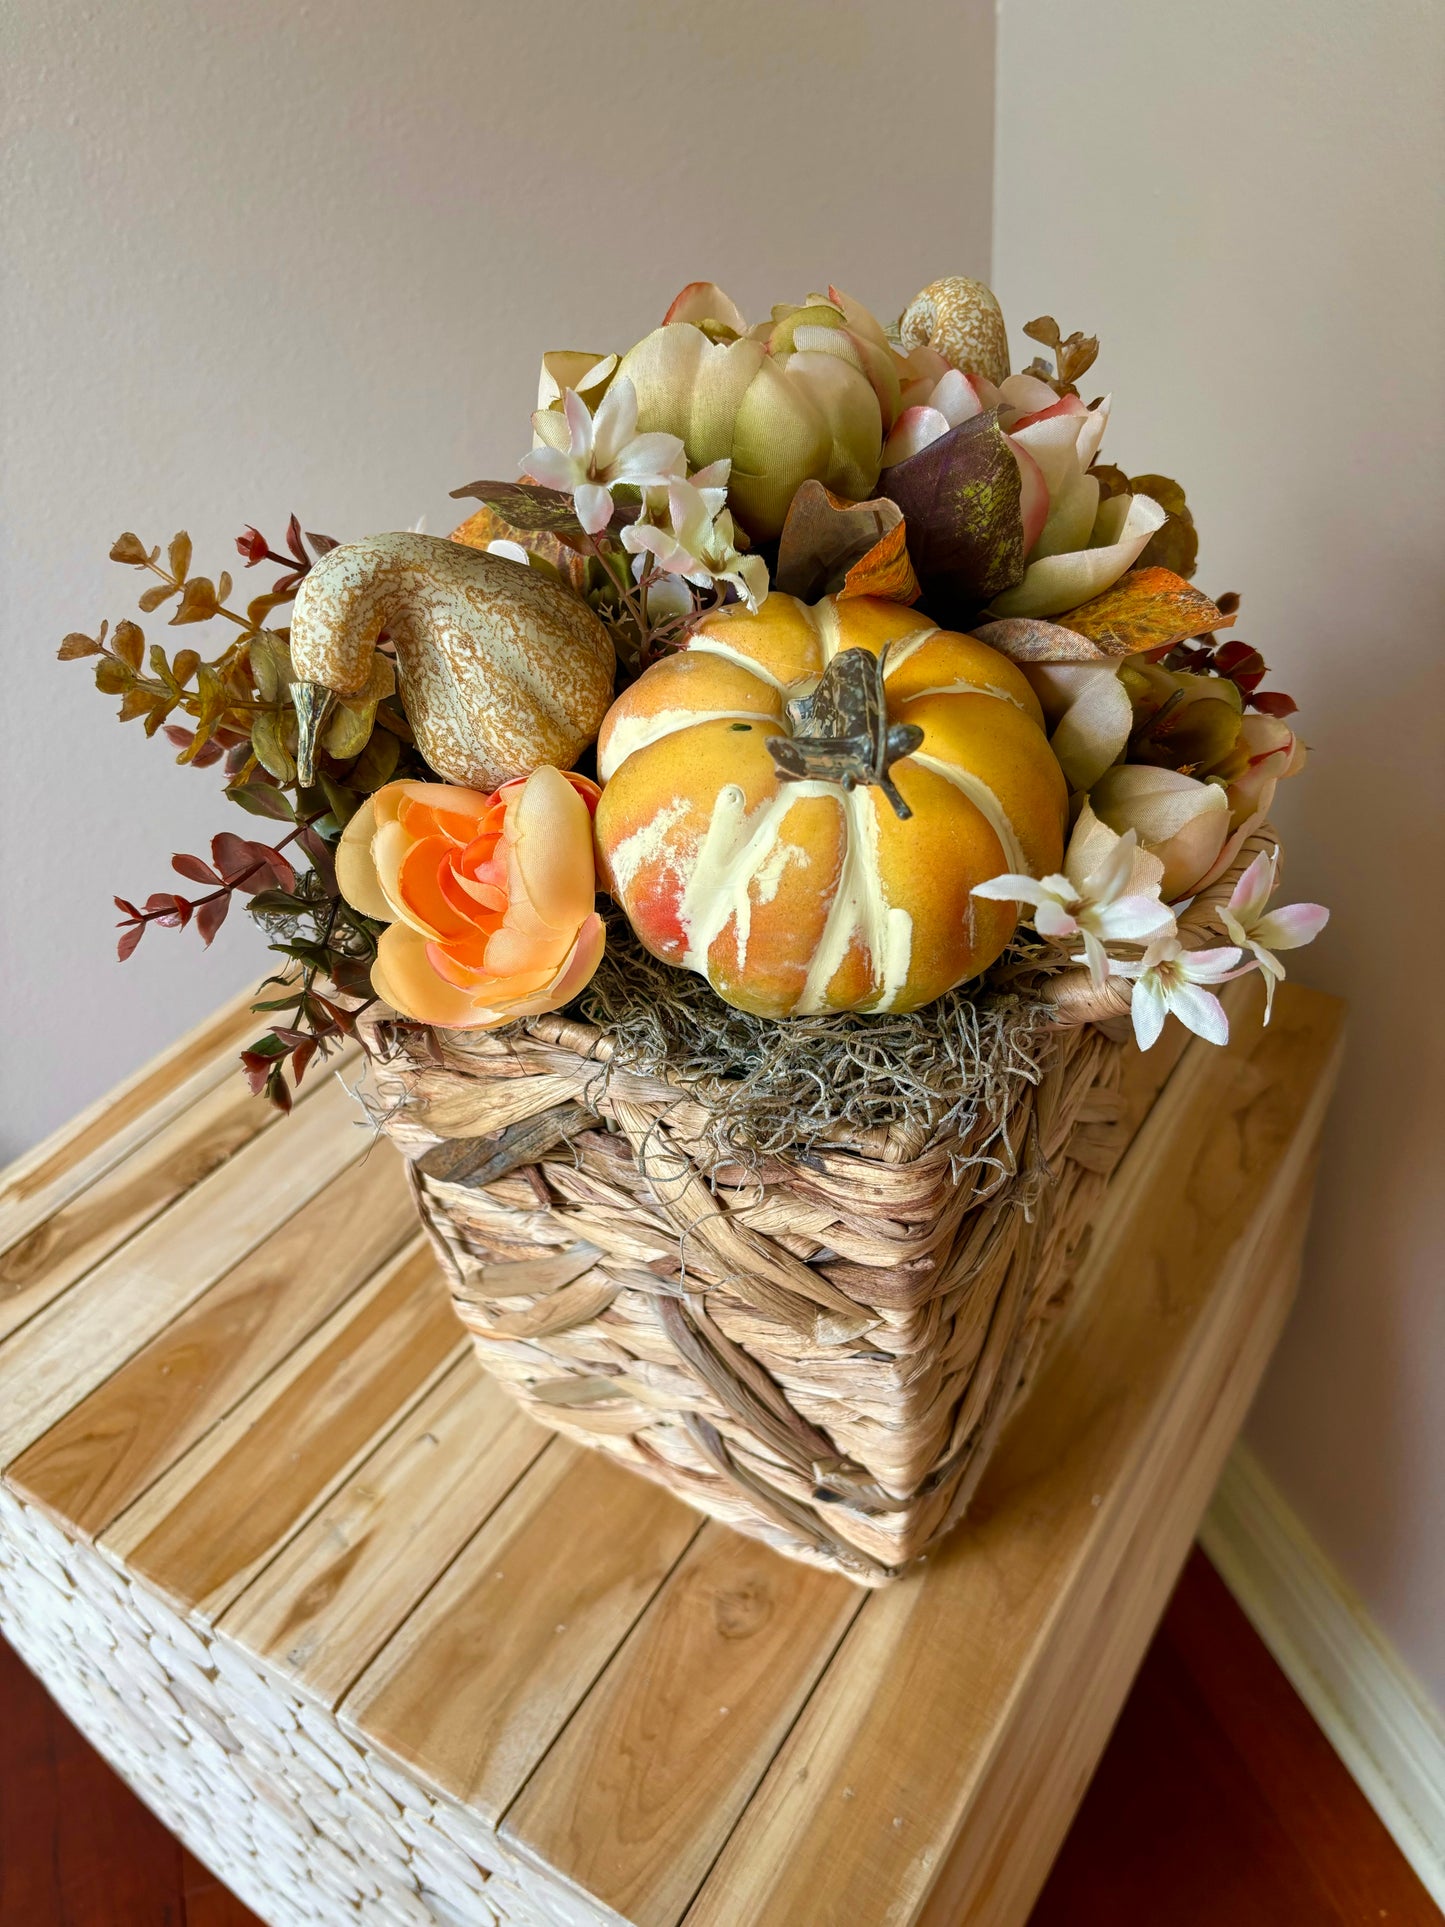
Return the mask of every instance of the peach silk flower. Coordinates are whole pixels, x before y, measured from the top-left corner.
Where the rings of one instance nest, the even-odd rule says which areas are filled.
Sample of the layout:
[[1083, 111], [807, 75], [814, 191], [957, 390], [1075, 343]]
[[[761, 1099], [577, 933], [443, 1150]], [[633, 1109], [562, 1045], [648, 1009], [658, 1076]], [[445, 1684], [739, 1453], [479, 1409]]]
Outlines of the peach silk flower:
[[604, 927], [595, 910], [596, 877], [590, 812], [600, 791], [588, 779], [544, 766], [488, 795], [452, 785], [401, 781], [383, 787], [349, 820], [338, 847], [336, 863], [340, 892], [362, 914], [387, 922], [371, 972], [377, 994], [405, 1017], [450, 1029], [489, 1028], [563, 1006], [588, 983], [604, 952]]

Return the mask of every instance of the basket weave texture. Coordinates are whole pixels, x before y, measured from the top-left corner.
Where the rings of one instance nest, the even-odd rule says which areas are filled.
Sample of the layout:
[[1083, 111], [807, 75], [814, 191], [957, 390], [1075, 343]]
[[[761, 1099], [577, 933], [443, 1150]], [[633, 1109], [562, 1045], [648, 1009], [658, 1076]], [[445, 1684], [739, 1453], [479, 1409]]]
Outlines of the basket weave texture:
[[[484, 1366], [548, 1427], [613, 1456], [729, 1525], [868, 1586], [889, 1582], [963, 1514], [1006, 1419], [1028, 1389], [1051, 1324], [1068, 1295], [1073, 1262], [1120, 1151], [1127, 984], [1112, 979], [1101, 994], [1070, 969], [1045, 988], [1056, 1014], [1035, 1084], [1022, 1083], [986, 1164], [966, 1132], [923, 1141], [897, 1126], [721, 1167], [704, 1138], [710, 1115], [696, 1092], [609, 1065], [610, 1041], [596, 1028], [555, 1015], [531, 1020], [522, 1035], [428, 1031], [372, 1009], [362, 1020], [369, 1108], [406, 1155], [416, 1202]], [[1219, 942], [1210, 914], [1256, 851], [1275, 841], [1266, 825], [1179, 921], [1190, 948]]]

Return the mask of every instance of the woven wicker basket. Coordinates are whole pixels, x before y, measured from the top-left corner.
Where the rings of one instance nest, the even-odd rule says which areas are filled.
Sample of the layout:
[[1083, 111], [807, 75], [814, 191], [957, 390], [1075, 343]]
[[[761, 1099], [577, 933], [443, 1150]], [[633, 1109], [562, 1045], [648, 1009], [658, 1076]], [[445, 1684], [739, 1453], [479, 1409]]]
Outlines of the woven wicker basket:
[[[703, 1144], [707, 1111], [663, 1080], [618, 1071], [599, 1077], [609, 1042], [589, 1026], [554, 1016], [530, 1020], [524, 1036], [426, 1031], [372, 1011], [363, 1022], [370, 1108], [405, 1153], [419, 1210], [484, 1365], [543, 1423], [636, 1469], [727, 1524], [868, 1586], [888, 1582], [962, 1515], [1007, 1417], [1025, 1393], [1069, 1286], [1071, 1262], [1118, 1155], [1127, 983], [1114, 979], [1099, 993], [1081, 970], [1064, 970], [1047, 987], [1057, 1018], [1037, 1085], [1023, 1087], [1005, 1126], [1013, 1176], [952, 1175], [968, 1140], [917, 1141], [897, 1127], [718, 1170]], [[1221, 941], [1210, 915], [1252, 856], [1275, 839], [1266, 825], [1179, 920], [1191, 948]]]

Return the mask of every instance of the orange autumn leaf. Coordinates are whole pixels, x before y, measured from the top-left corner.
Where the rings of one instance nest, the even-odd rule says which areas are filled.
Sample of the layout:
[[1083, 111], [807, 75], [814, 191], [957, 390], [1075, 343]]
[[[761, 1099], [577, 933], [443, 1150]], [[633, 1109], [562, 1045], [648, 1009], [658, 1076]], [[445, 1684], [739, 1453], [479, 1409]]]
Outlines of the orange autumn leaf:
[[885, 497], [856, 502], [834, 494], [816, 479], [808, 479], [796, 491], [782, 531], [773, 587], [812, 604], [827, 594], [868, 595], [904, 603], [914, 602], [921, 592], [907, 552], [903, 515], [897, 504]]
[[1153, 566], [1131, 569], [1106, 592], [1057, 618], [1059, 625], [1098, 644], [1105, 655], [1119, 656], [1158, 651], [1190, 637], [1227, 627], [1232, 620], [1212, 600], [1169, 569]]
[[902, 519], [886, 533], [856, 562], [848, 569], [838, 598], [871, 596], [911, 606], [922, 592], [906, 546], [906, 523]]
[[561, 535], [547, 530], [526, 530], [515, 527], [495, 508], [483, 505], [450, 532], [449, 540], [484, 551], [493, 540], [513, 540], [555, 569], [568, 587], [578, 594], [583, 594], [589, 557]]

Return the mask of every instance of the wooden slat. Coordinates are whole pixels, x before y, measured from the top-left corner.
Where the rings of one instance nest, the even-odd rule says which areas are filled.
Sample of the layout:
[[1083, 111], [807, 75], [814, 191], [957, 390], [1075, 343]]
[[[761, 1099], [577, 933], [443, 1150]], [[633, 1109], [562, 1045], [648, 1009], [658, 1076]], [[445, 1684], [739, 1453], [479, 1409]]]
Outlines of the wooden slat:
[[337, 1702], [553, 1437], [520, 1410], [468, 1351], [222, 1617], [221, 1629], [329, 1706]]
[[[1075, 1311], [960, 1530], [919, 1573], [878, 1595], [859, 1616], [689, 1913], [689, 1927], [769, 1926], [922, 1919], [948, 1849], [969, 1828], [971, 1807], [1007, 1754], [1009, 1736], [1034, 1694], [1034, 1672], [1051, 1650], [1078, 1694], [1086, 1626], [1121, 1611], [1109, 1590], [1134, 1544], [1129, 1586], [1149, 1584], [1138, 1568], [1155, 1559], [1159, 1601], [1256, 1380], [1288, 1295], [1279, 1263], [1249, 1264], [1269, 1230], [1270, 1204], [1295, 1195], [1326, 1102], [1340, 1043], [1341, 1008], [1335, 1000], [1294, 990], [1280, 997], [1270, 1031], [1239, 1023], [1229, 1051], [1192, 1046], [1118, 1173], [1101, 1211]], [[972, 1877], [962, 1862], [948, 1894], [939, 1891], [938, 1920], [1021, 1920], [1022, 1914], [960, 1911]], [[1136, 1660], [1151, 1618], [1130, 1647]]]
[[99, 1534], [415, 1233], [415, 1216], [399, 1159], [384, 1145], [362, 1156], [41, 1437], [9, 1467], [8, 1479], [17, 1489], [53, 1510], [87, 1538]]
[[[1024, 1927], [1187, 1555], [1197, 1525], [1288, 1313], [1298, 1276], [1314, 1176], [1312, 1162], [1302, 1181], [1272, 1197], [1260, 1245], [1205, 1308], [1209, 1331], [1199, 1333], [1190, 1368], [1175, 1384], [1177, 1398], [1197, 1403], [1204, 1416], [1198, 1429], [1160, 1427], [1131, 1506], [1117, 1509], [1092, 1550], [1090, 1570], [1070, 1598], [1067, 1621], [1054, 1623], [1029, 1675], [1028, 1692], [969, 1804], [967, 1820], [918, 1914], [920, 1927], [954, 1927], [962, 1919], [987, 1927]], [[1128, 1572], [1127, 1585], [1112, 1576]]]
[[241, 994], [126, 1081], [0, 1173], [0, 1251], [6, 1251], [205, 1094], [231, 1076], [240, 1082], [237, 1054], [266, 1024], [249, 1010], [257, 992], [252, 987]]
[[0, 1256], [0, 1343], [62, 1294], [89, 1270], [279, 1119], [279, 1113], [253, 1097], [240, 1075], [226, 1078], [155, 1133], [128, 1158], [39, 1223]]
[[0, 1466], [13, 1459], [254, 1248], [275, 1228], [354, 1160], [358, 1138], [355, 1103], [334, 1079], [327, 1079], [287, 1120], [283, 1156], [276, 1155], [273, 1132], [264, 1132], [33, 1319], [0, 1350], [7, 1395], [0, 1411]]
[[767, 1548], [712, 1524], [705, 1527], [506, 1818], [504, 1836], [639, 1927], [668, 1927], [680, 1917], [865, 1596], [842, 1577], [792, 1563]]
[[399, 1757], [445, 1793], [493, 1824], [510, 1803], [698, 1529], [698, 1518], [670, 1493], [577, 1446], [557, 1441], [515, 1489], [342, 1703], [343, 1726]]
[[350, 1299], [103, 1534], [100, 1543], [183, 1609], [213, 1621], [467, 1347], [427, 1247], [412, 1245]]

